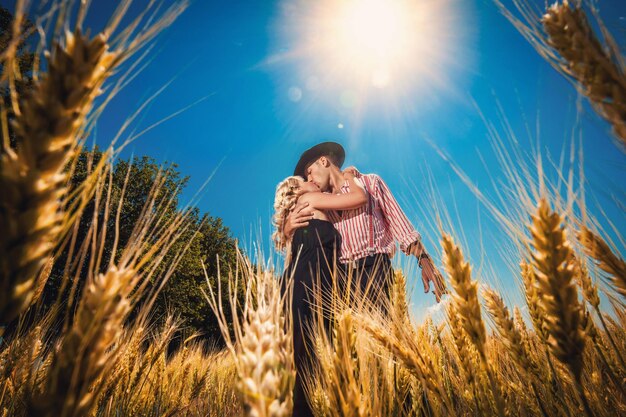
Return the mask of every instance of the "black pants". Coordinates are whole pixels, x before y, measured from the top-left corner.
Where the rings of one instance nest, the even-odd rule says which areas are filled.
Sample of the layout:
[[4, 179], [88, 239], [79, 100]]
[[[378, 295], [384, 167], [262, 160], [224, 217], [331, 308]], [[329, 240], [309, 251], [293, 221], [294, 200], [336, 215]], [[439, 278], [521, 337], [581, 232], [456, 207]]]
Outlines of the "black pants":
[[307, 401], [304, 381], [305, 373], [311, 369], [315, 359], [310, 350], [312, 341], [307, 331], [311, 325], [311, 321], [315, 313], [310, 304], [314, 301], [311, 291], [319, 282], [321, 293], [329, 293], [335, 273], [334, 269], [336, 256], [339, 251], [341, 238], [331, 222], [313, 219], [306, 228], [297, 229], [292, 240], [292, 261], [286, 271], [287, 276], [293, 273], [293, 292], [292, 302], [294, 359], [296, 370], [296, 377], [293, 396], [293, 417], [313, 417], [313, 413]]
[[384, 301], [389, 299], [391, 286], [393, 281], [393, 270], [389, 256], [386, 254], [377, 254], [368, 256], [348, 264], [344, 264], [344, 269], [353, 294], [356, 292], [361, 294], [372, 303], [372, 307], [376, 307], [381, 308], [385, 314], [388, 302]]
[[[312, 417], [313, 413], [308, 404], [306, 398], [302, 375], [312, 363], [316, 359], [310, 355], [306, 347], [309, 337], [306, 333], [306, 322], [310, 323], [313, 313], [310, 307], [310, 290], [315, 280], [319, 278], [322, 292], [330, 297], [332, 290], [333, 265], [330, 265], [336, 252], [334, 246], [329, 244], [316, 247], [320, 237], [331, 236], [333, 241], [338, 239], [330, 230], [318, 229], [314, 239], [307, 241], [307, 235], [314, 235], [311, 233], [294, 236], [294, 246], [303, 241], [301, 253], [294, 272], [294, 288], [292, 309], [294, 330], [294, 357], [296, 368], [296, 378], [294, 390], [294, 402], [293, 417]], [[351, 283], [352, 291], [359, 291], [376, 305], [382, 305], [380, 297], [388, 297], [393, 273], [389, 256], [381, 254], [363, 258], [350, 265], [338, 264], [338, 275], [348, 274], [348, 279]], [[331, 336], [331, 319], [325, 315], [324, 325]], [[318, 228], [324, 228], [325, 224], [320, 222], [313, 225]]]

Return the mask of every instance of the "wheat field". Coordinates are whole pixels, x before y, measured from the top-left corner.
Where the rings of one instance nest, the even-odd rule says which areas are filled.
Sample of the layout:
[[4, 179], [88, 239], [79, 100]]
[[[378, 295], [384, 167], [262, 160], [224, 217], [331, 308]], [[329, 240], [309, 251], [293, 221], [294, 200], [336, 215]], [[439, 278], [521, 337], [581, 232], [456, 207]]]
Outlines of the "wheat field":
[[[112, 163], [125, 143], [113, 143], [101, 160], [90, 165], [86, 181], [71, 192], [67, 181], [98, 115], [140, 62], [157, 35], [187, 7], [185, 1], [163, 9], [155, 5], [135, 19], [124, 19], [128, 1], [123, 1], [105, 30], [92, 35], [81, 27], [86, 2], [76, 5], [78, 19], [69, 27], [69, 3], [48, 16], [54, 23], [44, 61], [30, 91], [21, 96], [11, 87], [12, 121], [4, 105], [1, 111], [3, 143], [0, 170], [0, 323], [19, 322], [18, 329], [0, 343], [0, 416], [290, 416], [295, 375], [292, 346], [292, 319], [289, 307], [289, 277], [283, 278], [264, 262], [254, 265], [242, 254], [235, 268], [221, 271], [229, 288], [210, 288], [204, 295], [218, 320], [227, 348], [208, 348], [191, 335], [173, 353], [167, 349], [181, 323], [174, 314], [157, 327], [150, 318], [155, 297], [175, 270], [179, 256], [166, 265], [163, 259], [190, 226], [188, 209], [171, 218], [160, 218], [155, 205], [165, 174], [158, 176], [129, 243], [117, 248], [117, 236], [107, 235], [104, 219], [120, 218], [121, 205], [111, 205]], [[531, 168], [509, 166], [513, 175], [534, 177], [537, 181], [517, 181], [518, 210], [496, 216], [517, 242], [518, 281], [524, 305], [506, 305], [507, 295], [485, 285], [477, 278], [454, 230], [441, 226], [439, 249], [448, 290], [442, 320], [417, 322], [411, 313], [406, 274], [397, 269], [389, 298], [376, 305], [359, 294], [343, 294], [337, 287], [330, 295], [315, 291], [315, 318], [310, 324], [312, 364], [304, 380], [315, 416], [626, 416], [626, 263], [616, 242], [599, 226], [602, 222], [585, 211], [582, 193], [564, 196], [546, 181], [541, 163]], [[527, 12], [523, 2], [515, 2], [523, 16], [504, 9], [509, 18], [557, 68], [565, 74], [613, 126], [617, 148], [623, 149], [626, 122], [624, 66], [612, 54], [594, 52], [600, 43], [589, 30], [584, 11], [565, 2], [552, 7], [543, 18]], [[76, 295], [70, 305], [58, 303], [41, 315], [37, 306], [59, 248], [71, 248], [71, 259], [65, 263], [62, 286]], [[1, 55], [5, 71], [1, 81], [12, 87], [18, 77], [12, 44]], [[98, 207], [89, 224], [88, 240], [76, 242], [77, 227], [88, 204]], [[116, 257], [103, 257], [103, 240], [114, 239]], [[15, 148], [8, 143], [9, 122], [19, 140]], [[23, 17], [23, 0], [15, 10], [16, 21]], [[78, 288], [78, 276], [86, 271], [87, 283]], [[50, 331], [62, 316], [61, 332]], [[18, 22], [13, 38], [20, 38]], [[337, 274], [336, 281], [351, 279]]]

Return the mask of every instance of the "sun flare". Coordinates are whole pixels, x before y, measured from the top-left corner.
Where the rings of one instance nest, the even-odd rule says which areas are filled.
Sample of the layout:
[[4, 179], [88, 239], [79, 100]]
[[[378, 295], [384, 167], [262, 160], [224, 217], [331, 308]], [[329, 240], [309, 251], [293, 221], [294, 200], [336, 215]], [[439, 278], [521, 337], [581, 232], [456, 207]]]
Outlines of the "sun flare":
[[434, 111], [447, 99], [457, 96], [472, 69], [473, 10], [466, 0], [284, 0], [281, 4], [281, 12], [276, 21], [276, 50], [266, 58], [264, 64], [279, 70], [281, 89], [290, 107], [299, 106], [301, 114], [336, 115], [335, 124], [355, 138], [364, 121], [374, 118], [398, 131], [407, 127], [412, 117]]
[[305, 68], [332, 83], [345, 85], [373, 86], [379, 88], [404, 85], [409, 81], [421, 80], [429, 84], [446, 72], [445, 61], [458, 57], [456, 49], [461, 43], [459, 38], [463, 36], [463, 28], [458, 23], [460, 0], [321, 0], [316, 2], [304, 1], [285, 1], [281, 21], [283, 43], [289, 45], [287, 57], [302, 60]]
[[328, 44], [320, 46], [325, 50], [333, 63], [344, 71], [362, 77], [366, 77], [374, 86], [385, 87], [396, 74], [410, 63], [411, 57], [407, 53], [415, 48], [418, 32], [416, 11], [407, 1], [360, 0], [343, 1], [328, 19], [327, 28], [324, 42]]

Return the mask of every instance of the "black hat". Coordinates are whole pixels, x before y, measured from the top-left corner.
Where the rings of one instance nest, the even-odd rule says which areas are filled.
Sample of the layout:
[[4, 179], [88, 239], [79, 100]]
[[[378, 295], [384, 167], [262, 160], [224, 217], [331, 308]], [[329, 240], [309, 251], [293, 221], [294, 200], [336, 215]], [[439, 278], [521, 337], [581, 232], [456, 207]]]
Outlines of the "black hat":
[[306, 179], [306, 175], [305, 170], [308, 164], [313, 162], [322, 156], [328, 156], [332, 158], [333, 162], [335, 162], [340, 169], [345, 159], [345, 153], [344, 149], [340, 144], [333, 142], [324, 142], [314, 146], [303, 153], [302, 154], [294, 170], [294, 175], [300, 176]]

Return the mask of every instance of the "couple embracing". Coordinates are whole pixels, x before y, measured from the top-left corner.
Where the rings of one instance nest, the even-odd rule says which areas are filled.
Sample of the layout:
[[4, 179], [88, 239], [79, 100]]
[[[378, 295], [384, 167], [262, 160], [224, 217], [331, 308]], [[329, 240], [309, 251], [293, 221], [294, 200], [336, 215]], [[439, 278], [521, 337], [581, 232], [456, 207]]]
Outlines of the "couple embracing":
[[292, 274], [294, 281], [292, 306], [294, 337], [294, 357], [296, 368], [296, 383], [294, 391], [294, 417], [304, 417], [313, 415], [306, 400], [302, 376], [308, 362], [306, 324], [313, 314], [311, 306], [311, 288], [319, 281], [323, 290], [333, 283], [335, 269], [342, 271], [351, 269], [355, 288], [368, 294], [374, 303], [383, 304], [378, 297], [386, 297], [393, 278], [391, 260], [398, 242], [403, 253], [417, 257], [421, 269], [425, 292], [429, 291], [431, 281], [438, 302], [444, 290], [442, 278], [422, 245], [420, 235], [411, 224], [383, 180], [377, 174], [361, 174], [354, 167], [341, 171], [346, 153], [340, 144], [333, 142], [323, 142], [302, 153], [292, 176], [280, 182], [276, 189], [273, 239], [277, 248], [287, 252], [286, 274]]

